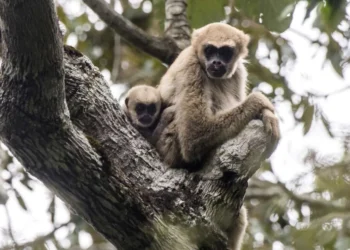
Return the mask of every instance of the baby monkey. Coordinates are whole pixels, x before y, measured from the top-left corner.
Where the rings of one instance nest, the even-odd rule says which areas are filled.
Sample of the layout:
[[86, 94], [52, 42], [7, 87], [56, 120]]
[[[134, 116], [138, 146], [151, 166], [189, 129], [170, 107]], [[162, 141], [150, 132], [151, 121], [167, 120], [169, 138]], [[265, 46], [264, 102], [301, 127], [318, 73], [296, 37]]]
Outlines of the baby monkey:
[[161, 98], [158, 90], [152, 86], [142, 85], [138, 85], [130, 89], [126, 95], [125, 102], [123, 109], [129, 119], [133, 125], [151, 144], [155, 143], [153, 136], [154, 131], [157, 126], [159, 116], [161, 112]]

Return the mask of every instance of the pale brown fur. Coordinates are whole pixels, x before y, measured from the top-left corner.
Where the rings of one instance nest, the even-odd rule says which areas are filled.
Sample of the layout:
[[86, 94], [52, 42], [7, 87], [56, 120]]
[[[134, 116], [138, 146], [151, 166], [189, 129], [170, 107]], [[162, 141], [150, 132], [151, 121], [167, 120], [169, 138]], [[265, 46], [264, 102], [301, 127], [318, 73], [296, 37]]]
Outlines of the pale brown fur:
[[[187, 163], [198, 161], [211, 149], [236, 135], [253, 119], [261, 114], [266, 128], [277, 141], [279, 136], [278, 122], [273, 113], [275, 108], [266, 97], [260, 93], [253, 93], [246, 97], [246, 85], [247, 73], [243, 63], [244, 58], [247, 54], [247, 45], [249, 41], [249, 37], [239, 30], [226, 24], [218, 23], [212, 23], [194, 32], [191, 46], [182, 51], [163, 77], [158, 88], [164, 106], [174, 106], [175, 115], [172, 127], [176, 130], [172, 134], [176, 135], [174, 146], [179, 148], [182, 159]], [[221, 79], [211, 79], [203, 68], [204, 55], [201, 48], [208, 43], [214, 43], [218, 45], [234, 45], [238, 52], [229, 65], [230, 71]], [[166, 158], [173, 158], [167, 155], [177, 150], [163, 150], [160, 145], [169, 146], [159, 141], [161, 155]], [[176, 159], [167, 163], [171, 165], [182, 160]]]
[[[274, 114], [274, 107], [266, 97], [260, 93], [253, 93], [246, 97], [246, 86], [247, 74], [244, 64], [244, 58], [248, 54], [247, 46], [250, 38], [241, 31], [226, 24], [214, 23], [195, 31], [193, 35], [191, 46], [182, 51], [163, 77], [158, 88], [164, 105], [168, 108], [164, 111], [160, 120], [167, 120], [169, 124], [161, 134], [156, 146], [164, 161], [171, 166], [186, 166], [199, 163], [208, 152], [225, 141], [235, 136], [253, 119], [261, 115], [267, 132], [269, 132], [274, 143], [268, 154], [272, 152], [277, 143], [279, 137], [278, 122]], [[236, 52], [227, 67], [228, 71], [220, 78], [212, 78], [205, 67], [206, 60], [203, 54], [205, 44], [220, 46], [227, 45], [235, 47]], [[241, 243], [247, 223], [245, 209], [242, 208], [240, 215], [233, 223], [233, 228], [229, 233], [229, 239], [232, 250], [237, 250], [241, 248]]]
[[[158, 120], [161, 110], [161, 98], [158, 90], [151, 86], [143, 85], [139, 85], [131, 88], [126, 95], [125, 102], [123, 106], [123, 109], [126, 114], [131, 122], [146, 139], [153, 144], [155, 143], [156, 139], [157, 138], [153, 138], [153, 133], [157, 126]], [[154, 103], [156, 106], [156, 111], [151, 117], [151, 122], [148, 124], [144, 124], [140, 121], [136, 112], [136, 105], [139, 103], [147, 105]], [[161, 132], [157, 132], [158, 134]]]

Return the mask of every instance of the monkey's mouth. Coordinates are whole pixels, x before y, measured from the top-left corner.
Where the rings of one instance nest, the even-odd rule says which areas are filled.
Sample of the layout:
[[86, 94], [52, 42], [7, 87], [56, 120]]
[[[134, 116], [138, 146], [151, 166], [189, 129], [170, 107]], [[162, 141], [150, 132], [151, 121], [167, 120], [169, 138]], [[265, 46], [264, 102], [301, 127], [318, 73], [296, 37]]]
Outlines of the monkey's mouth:
[[209, 72], [210, 77], [216, 78], [220, 78], [224, 76], [226, 72], [226, 68], [224, 67], [217, 67], [210, 65], [207, 69], [208, 74]]
[[151, 125], [153, 120], [152, 121], [152, 117], [150, 116], [146, 116], [148, 115], [144, 116], [143, 116], [138, 119], [140, 123], [141, 126], [145, 126], [146, 127]]

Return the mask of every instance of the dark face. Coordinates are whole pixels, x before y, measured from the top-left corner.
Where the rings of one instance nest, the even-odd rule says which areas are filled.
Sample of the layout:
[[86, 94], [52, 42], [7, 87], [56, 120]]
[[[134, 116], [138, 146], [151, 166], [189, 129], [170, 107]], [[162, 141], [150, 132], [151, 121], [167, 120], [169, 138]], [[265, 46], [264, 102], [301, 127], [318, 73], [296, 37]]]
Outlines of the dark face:
[[232, 60], [235, 53], [235, 51], [233, 47], [227, 46], [217, 47], [213, 45], [205, 45], [204, 50], [204, 55], [206, 60], [205, 65], [208, 76], [214, 78], [222, 78], [228, 71], [228, 66]]
[[147, 127], [151, 125], [154, 121], [154, 117], [156, 114], [157, 108], [155, 103], [146, 104], [142, 103], [136, 103], [135, 107], [135, 111], [137, 115], [137, 118], [140, 123], [141, 126]]

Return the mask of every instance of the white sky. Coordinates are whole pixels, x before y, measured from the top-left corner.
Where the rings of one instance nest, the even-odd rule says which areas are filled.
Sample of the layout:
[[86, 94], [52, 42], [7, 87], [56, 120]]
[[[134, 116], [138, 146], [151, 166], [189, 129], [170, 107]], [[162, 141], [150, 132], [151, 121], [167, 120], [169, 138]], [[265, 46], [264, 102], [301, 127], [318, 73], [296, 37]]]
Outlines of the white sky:
[[[278, 148], [272, 157], [273, 168], [281, 180], [287, 182], [304, 172], [307, 173], [309, 169], [302, 161], [309, 147], [314, 148], [322, 156], [328, 156], [337, 157], [341, 156], [342, 150], [340, 143], [336, 140], [329, 138], [323, 127], [319, 124], [313, 124], [311, 131], [307, 136], [303, 136], [301, 125], [295, 127], [290, 115], [290, 105], [286, 103], [278, 103], [277, 108], [281, 121], [282, 138]], [[340, 89], [350, 83], [350, 70], [348, 66], [344, 71], [345, 79], [340, 78], [333, 70], [328, 62], [323, 68], [324, 51], [310, 45], [310, 41], [292, 31], [285, 31], [282, 36], [290, 40], [297, 55], [297, 60], [294, 67], [287, 72], [287, 76], [294, 91], [301, 94], [307, 91], [319, 93], [328, 93]], [[13, 184], [22, 195], [28, 207], [29, 212], [24, 211], [18, 204], [13, 192], [9, 191], [10, 198], [7, 204], [11, 218], [11, 224], [17, 243], [23, 243], [31, 240], [52, 230], [49, 214], [46, 212], [51, 198], [50, 192], [39, 183], [34, 183], [34, 192], [26, 190], [18, 180]], [[345, 91], [325, 99], [318, 99], [314, 101], [322, 107], [330, 121], [344, 125], [350, 125], [350, 115], [344, 115], [350, 105], [350, 91]], [[312, 29], [310, 19], [302, 24], [306, 3], [301, 1], [296, 9], [291, 27], [311, 38], [315, 38], [319, 35], [317, 30]], [[0, 247], [9, 243], [3, 240], [7, 228], [7, 223], [5, 208], [0, 205]], [[69, 214], [62, 203], [57, 198], [56, 213], [56, 221], [58, 225], [69, 220]], [[92, 241], [86, 234], [79, 237], [83, 247], [88, 247]], [[63, 228], [56, 233], [60, 240], [68, 234], [67, 229]], [[305, 191], [310, 187], [312, 175], [308, 174], [305, 178]], [[111, 90], [117, 95], [123, 90], [123, 86], [114, 85]], [[72, 13], [80, 7], [75, 5], [76, 1], [72, 1], [69, 9]], [[69, 246], [69, 242], [63, 242], [64, 245]], [[277, 244], [274, 250], [280, 249]], [[49, 249], [56, 249], [51, 245]], [[104, 72], [108, 79], [109, 74]], [[92, 15], [92, 19], [97, 19]]]

